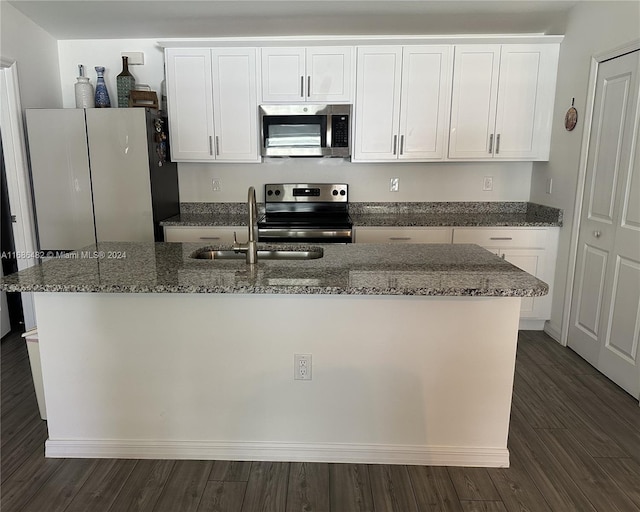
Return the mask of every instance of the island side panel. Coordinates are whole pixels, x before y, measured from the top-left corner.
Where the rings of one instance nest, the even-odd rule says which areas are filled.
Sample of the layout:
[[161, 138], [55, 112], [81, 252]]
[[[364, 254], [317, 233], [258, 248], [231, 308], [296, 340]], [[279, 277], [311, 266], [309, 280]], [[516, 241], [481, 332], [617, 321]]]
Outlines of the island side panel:
[[[47, 456], [281, 460], [498, 466], [508, 465], [507, 442], [520, 298], [310, 295], [38, 293], [36, 303], [49, 431]], [[312, 381], [293, 380], [294, 354], [312, 354]]]

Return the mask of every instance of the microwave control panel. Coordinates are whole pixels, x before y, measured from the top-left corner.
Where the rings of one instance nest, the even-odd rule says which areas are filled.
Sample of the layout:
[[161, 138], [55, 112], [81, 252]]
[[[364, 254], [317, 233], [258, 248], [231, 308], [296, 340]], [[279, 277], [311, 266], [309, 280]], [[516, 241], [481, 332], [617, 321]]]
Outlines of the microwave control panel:
[[349, 115], [332, 115], [331, 120], [332, 140], [331, 147], [349, 147]]

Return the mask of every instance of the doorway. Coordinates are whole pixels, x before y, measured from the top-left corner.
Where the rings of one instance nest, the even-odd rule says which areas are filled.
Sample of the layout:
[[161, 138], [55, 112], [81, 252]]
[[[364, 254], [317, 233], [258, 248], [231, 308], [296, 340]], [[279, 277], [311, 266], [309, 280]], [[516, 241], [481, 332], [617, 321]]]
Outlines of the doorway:
[[593, 113], [587, 155], [585, 181], [578, 232], [577, 255], [568, 330], [568, 346], [635, 398], [640, 397], [640, 212], [640, 51], [636, 50], [602, 62], [598, 66]]

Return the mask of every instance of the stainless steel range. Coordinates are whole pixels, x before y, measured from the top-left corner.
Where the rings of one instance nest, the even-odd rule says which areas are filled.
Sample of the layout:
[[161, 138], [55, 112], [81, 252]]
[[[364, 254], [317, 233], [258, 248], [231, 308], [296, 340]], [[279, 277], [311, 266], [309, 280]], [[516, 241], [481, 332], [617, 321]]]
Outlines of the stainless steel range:
[[258, 241], [263, 242], [301, 242], [324, 243], [352, 243], [352, 223], [348, 213], [348, 184], [315, 183], [313, 184], [265, 184], [265, 214], [258, 222]]

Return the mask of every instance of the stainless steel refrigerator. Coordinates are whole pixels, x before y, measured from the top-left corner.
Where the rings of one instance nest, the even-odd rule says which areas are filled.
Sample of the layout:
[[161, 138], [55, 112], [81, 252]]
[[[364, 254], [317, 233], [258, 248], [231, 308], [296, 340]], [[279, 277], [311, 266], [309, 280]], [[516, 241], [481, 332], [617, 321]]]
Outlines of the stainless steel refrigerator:
[[177, 165], [169, 160], [166, 119], [154, 111], [144, 108], [90, 109], [26, 109], [26, 119], [39, 246], [41, 251], [72, 250], [102, 241], [161, 241], [164, 236], [158, 222], [179, 213]]

